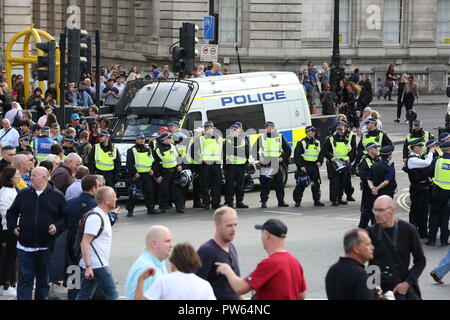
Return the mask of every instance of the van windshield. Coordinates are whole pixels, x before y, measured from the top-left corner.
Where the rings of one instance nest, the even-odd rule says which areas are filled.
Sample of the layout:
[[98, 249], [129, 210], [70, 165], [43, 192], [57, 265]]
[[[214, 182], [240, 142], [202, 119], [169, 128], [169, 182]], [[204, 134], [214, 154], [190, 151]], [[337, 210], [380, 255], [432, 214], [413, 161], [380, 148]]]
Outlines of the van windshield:
[[158, 129], [162, 126], [167, 126], [172, 120], [176, 120], [175, 118], [161, 117], [157, 117], [150, 115], [130, 115], [120, 119], [112, 136], [112, 140], [114, 143], [129, 142], [134, 142], [138, 133], [144, 133], [146, 139], [151, 138], [155, 134], [157, 134]]

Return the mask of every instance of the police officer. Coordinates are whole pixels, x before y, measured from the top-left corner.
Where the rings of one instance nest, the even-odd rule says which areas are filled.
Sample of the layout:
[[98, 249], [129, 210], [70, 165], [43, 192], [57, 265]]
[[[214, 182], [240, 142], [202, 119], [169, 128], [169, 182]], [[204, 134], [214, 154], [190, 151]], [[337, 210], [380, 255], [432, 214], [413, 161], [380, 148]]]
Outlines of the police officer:
[[284, 195], [285, 197], [283, 175], [281, 169], [282, 164], [287, 165], [292, 152], [292, 150], [289, 144], [283, 134], [276, 132], [275, 125], [272, 121], [267, 121], [265, 125], [265, 132], [260, 135], [253, 147], [252, 153], [257, 159], [255, 160], [259, 161], [257, 165], [260, 169], [260, 174], [261, 190], [260, 194], [261, 206], [263, 208], [267, 208], [267, 202], [272, 185], [275, 185], [276, 194], [278, 202], [278, 207], [289, 207], [289, 205], [284, 202]]
[[19, 145], [16, 149], [16, 154], [17, 154], [23, 151], [27, 151], [32, 153], [33, 155], [33, 150], [29, 144], [31, 139], [30, 137], [26, 135], [23, 135], [19, 137]]
[[392, 159], [392, 153], [395, 148], [391, 145], [387, 145], [380, 148], [380, 154], [381, 158], [379, 162], [373, 164], [369, 170], [369, 173], [367, 179], [370, 190], [371, 188], [372, 194], [376, 198], [381, 195], [387, 195], [393, 198], [396, 191], [397, 185], [395, 178], [395, 170], [394, 163], [389, 163]]
[[75, 142], [74, 137], [71, 135], [66, 135], [63, 140], [62, 142], [63, 154], [63, 160], [71, 153], [76, 153]]
[[218, 130], [214, 128], [214, 125], [212, 121], [206, 121], [204, 124], [204, 134], [200, 139], [200, 152], [202, 161], [202, 165], [200, 169], [200, 176], [202, 180], [202, 188], [203, 186], [202, 198], [205, 210], [211, 210], [211, 204], [213, 209], [216, 209], [220, 207], [222, 182], [223, 180], [221, 167], [223, 160], [223, 141], [222, 136]]
[[[321, 195], [320, 186], [320, 178], [319, 167], [322, 165], [324, 157], [321, 151], [321, 142], [316, 138], [317, 130], [314, 126], [307, 126], [305, 130], [306, 132], [306, 137], [297, 143], [294, 152], [294, 160], [297, 167], [297, 171], [295, 175], [296, 181], [301, 174], [308, 175], [312, 181], [311, 189], [314, 202], [314, 206], [325, 206], [320, 200]], [[295, 203], [295, 207], [300, 207], [305, 187], [297, 183], [293, 192], [293, 196]]]
[[426, 153], [428, 153], [431, 148], [432, 147], [434, 146], [433, 158], [435, 159], [439, 157], [438, 150], [441, 152], [438, 141], [434, 139], [432, 139], [427, 141], [425, 147], [426, 145]]
[[157, 144], [157, 138], [166, 133], [170, 133], [170, 130], [165, 126], [163, 126], [159, 128], [157, 133], [154, 134], [152, 139], [151, 139], [149, 143], [149, 147], [153, 150], [156, 148]]
[[435, 160], [430, 167], [432, 171], [433, 183], [430, 218], [429, 221], [429, 240], [424, 244], [434, 246], [436, 243], [438, 229], [440, 229], [440, 236], [441, 246], [448, 246], [449, 231], [448, 226], [450, 213], [450, 209], [448, 205], [450, 197], [450, 141], [445, 141], [440, 146], [443, 153], [441, 158]]
[[155, 173], [156, 181], [159, 185], [159, 205], [160, 213], [165, 213], [170, 206], [170, 202], [174, 201], [176, 208], [176, 213], [184, 213], [185, 208], [184, 205], [184, 201], [180, 186], [176, 183], [177, 173], [181, 172], [182, 168], [177, 162], [178, 154], [175, 145], [171, 139], [172, 137], [170, 133], [164, 133], [157, 140], [156, 147], [153, 154], [155, 160], [156, 168]]
[[[347, 120], [341, 120], [346, 126], [346, 135], [349, 141], [352, 148], [352, 150], [356, 150], [357, 144], [357, 133], [352, 130], [352, 126], [350, 124]], [[344, 193], [345, 191], [347, 201], [353, 202], [356, 201], [353, 197], [354, 190], [355, 190], [352, 184], [351, 175], [355, 173], [350, 165], [350, 177], [351, 178], [347, 179], [346, 184], [344, 188]], [[356, 156], [356, 152], [354, 152], [350, 154], [350, 164], [354, 163]], [[356, 162], [355, 165], [357, 164]]]
[[50, 132], [50, 128], [46, 126], [44, 126], [41, 130], [41, 135], [37, 138], [33, 140], [31, 146], [33, 150], [33, 152], [37, 160], [38, 164], [42, 161], [46, 159], [47, 157], [51, 152], [51, 147], [52, 145], [58, 143], [49, 137]]
[[419, 235], [422, 239], [427, 238], [428, 204], [429, 202], [428, 196], [429, 182], [429, 171], [428, 169], [433, 160], [433, 154], [437, 147], [437, 145], [431, 146], [425, 160], [422, 158], [424, 141], [419, 137], [418, 139], [409, 141], [409, 146], [411, 151], [406, 163], [407, 171], [410, 184], [410, 197], [411, 201], [409, 217], [409, 222], [415, 226], [419, 233]]
[[90, 172], [101, 175], [105, 178], [105, 182], [106, 186], [115, 187], [115, 183], [117, 183], [120, 173], [121, 165], [121, 161], [120, 154], [116, 146], [110, 142], [110, 135], [108, 131], [102, 130], [99, 134], [99, 143], [95, 144], [88, 156], [88, 161], [87, 161]]
[[[444, 132], [439, 135], [439, 145], [442, 144], [447, 141], [450, 141], [450, 133], [446, 132]], [[442, 148], [438, 147], [435, 152], [435, 154], [434, 156], [438, 158], [442, 157], [444, 153], [441, 149]]]
[[[429, 140], [434, 139], [433, 135], [429, 132], [423, 130], [423, 125], [422, 121], [418, 120], [414, 120], [413, 123], [412, 131], [406, 137], [403, 147], [403, 158], [404, 162], [406, 162], [409, 156], [410, 150], [411, 152], [411, 147], [410, 142], [419, 138], [423, 143], [424, 146]], [[425, 156], [425, 150], [423, 150], [424, 152], [423, 156], [424, 154]]]
[[[134, 146], [127, 150], [127, 167], [131, 179], [131, 183], [135, 183], [137, 188], [139, 188], [144, 193], [144, 199], [147, 210], [147, 214], [157, 214], [158, 212], [154, 210], [155, 205], [154, 200], [153, 186], [154, 164], [153, 152], [145, 145], [145, 135], [139, 132], [136, 136], [136, 143]], [[128, 212], [127, 217], [132, 217], [135, 206], [135, 200], [132, 194], [130, 194], [126, 207]]]
[[189, 143], [187, 135], [180, 130], [180, 122], [178, 121], [171, 121], [169, 124], [169, 130], [172, 135], [172, 138], [176, 147], [180, 157], [185, 157], [187, 147]]
[[189, 141], [187, 149], [185, 158], [189, 168], [193, 174], [193, 208], [204, 208], [201, 197], [203, 191], [202, 186], [200, 174], [202, 164], [202, 160], [200, 152], [200, 140], [203, 134], [203, 128], [199, 127], [194, 130], [194, 135]]
[[224, 141], [224, 160], [225, 182], [225, 205], [233, 208], [234, 196], [236, 196], [236, 208], [245, 209], [249, 207], [243, 203], [244, 195], [244, 190], [243, 186], [245, 173], [245, 165], [248, 161], [250, 151], [248, 138], [243, 134], [239, 125], [235, 124], [228, 129], [228, 135]]
[[383, 147], [388, 145], [392, 145], [392, 141], [389, 138], [386, 133], [382, 131], [377, 129], [377, 123], [375, 119], [370, 118], [365, 121], [368, 131], [364, 133], [358, 145], [357, 150], [357, 155], [354, 163], [360, 163], [362, 157], [367, 154], [366, 147], [368, 143], [373, 142], [379, 145], [379, 147]]
[[[335, 133], [327, 138], [324, 145], [324, 155], [327, 160], [327, 171], [330, 184], [330, 200], [333, 206], [346, 205], [347, 201], [342, 200], [344, 189], [348, 179], [350, 179], [350, 169], [349, 171], [351, 157], [354, 156], [355, 150], [351, 145], [351, 143], [345, 133], [345, 124], [341, 123], [338, 123]], [[346, 167], [341, 170], [337, 167], [340, 161], [344, 161]]]
[[375, 223], [375, 219], [372, 211], [374, 200], [375, 199], [369, 186], [367, 180], [370, 168], [377, 162], [379, 161], [378, 152], [378, 146], [375, 142], [371, 142], [366, 145], [367, 155], [360, 163], [357, 167], [357, 171], [359, 176], [361, 180], [362, 196], [361, 203], [361, 213], [360, 220], [358, 228], [366, 229], [370, 220], [373, 226]]

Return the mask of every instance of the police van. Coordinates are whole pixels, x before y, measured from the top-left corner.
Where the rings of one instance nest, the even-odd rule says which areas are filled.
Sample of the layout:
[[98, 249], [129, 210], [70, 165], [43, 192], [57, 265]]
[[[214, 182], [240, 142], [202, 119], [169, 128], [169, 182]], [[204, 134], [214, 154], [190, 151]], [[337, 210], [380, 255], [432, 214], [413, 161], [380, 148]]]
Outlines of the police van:
[[[122, 98], [117, 105], [113, 130], [112, 140], [118, 148], [120, 152], [125, 172], [126, 152], [134, 144], [136, 132], [144, 132], [147, 138], [153, 136], [160, 126], [166, 126], [171, 120], [181, 120], [182, 128], [189, 131], [201, 126], [207, 120], [212, 121], [215, 127], [221, 131], [224, 136], [227, 129], [237, 121], [242, 123], [245, 131], [252, 129], [257, 132], [263, 128], [266, 121], [273, 121], [278, 131], [284, 135], [291, 146], [295, 147], [298, 141], [305, 137], [305, 127], [312, 124], [305, 92], [296, 75], [291, 72], [256, 72], [191, 79], [187, 80], [176, 79], [161, 81], [138, 81], [129, 83]], [[288, 168], [282, 167], [283, 174], [286, 182], [288, 172], [296, 171], [291, 158], [291, 164]], [[117, 189], [127, 188], [128, 184], [125, 179], [120, 179]], [[257, 139], [257, 134], [250, 137], [251, 144]]]

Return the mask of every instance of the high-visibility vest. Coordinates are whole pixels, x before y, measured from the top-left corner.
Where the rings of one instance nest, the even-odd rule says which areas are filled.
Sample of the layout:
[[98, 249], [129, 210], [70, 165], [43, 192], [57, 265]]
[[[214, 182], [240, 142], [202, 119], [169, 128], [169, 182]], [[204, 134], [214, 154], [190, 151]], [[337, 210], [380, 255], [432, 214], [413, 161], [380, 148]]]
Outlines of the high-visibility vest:
[[138, 152], [136, 148], [134, 146], [132, 149], [134, 157], [136, 171], [139, 173], [147, 173], [151, 171], [152, 165], [154, 161], [153, 155], [152, 155], [150, 151], [146, 152]]
[[335, 143], [334, 137], [332, 135], [329, 139], [332, 147], [333, 153], [333, 157], [337, 159], [341, 159], [345, 161], [347, 161], [350, 159], [348, 155], [348, 154], [351, 150], [352, 149], [350, 143], [338, 142]]
[[164, 169], [168, 169], [176, 167], [178, 165], [177, 160], [178, 154], [176, 148], [172, 143], [170, 149], [162, 153], [159, 147], [156, 148], [156, 152], [160, 158], [162, 166]]
[[103, 150], [100, 145], [100, 143], [99, 143], [95, 145], [95, 165], [98, 170], [105, 171], [110, 171], [114, 170], [114, 160], [116, 159], [117, 155], [117, 148], [113, 145], [112, 147], [113, 151], [105, 152]]
[[222, 141], [221, 139], [220, 142], [213, 138], [210, 138], [206, 139], [203, 135], [200, 140], [201, 152], [203, 162], [204, 161], [208, 161], [221, 162], [222, 160], [222, 150], [223, 146]]
[[307, 148], [306, 145], [306, 138], [301, 141], [303, 148], [305, 151], [302, 155], [302, 156], [305, 161], [316, 162], [318, 159], [321, 149], [321, 145], [319, 140], [316, 140], [316, 141], [318, 145], [314, 144], [316, 143], [310, 143]]
[[282, 152], [282, 136], [280, 135], [274, 138], [268, 138], [267, 136], [263, 135], [261, 138], [262, 145], [260, 148], [260, 152], [263, 157], [275, 157], [279, 158], [281, 156]]
[[450, 159], [441, 158], [436, 161], [434, 176], [434, 184], [445, 190], [450, 190]]
[[[200, 139], [199, 141], [197, 138], [192, 138], [187, 148], [187, 150], [185, 156], [187, 162], [191, 164], [202, 164], [202, 161], [201, 156], [198, 151], [200, 151], [198, 149], [200, 148], [199, 143]], [[194, 158], [191, 157], [191, 151], [193, 147], [194, 149]], [[198, 141], [197, 142], [197, 143], [194, 142]]]
[[359, 174], [359, 170], [360, 166], [364, 161], [366, 162], [369, 169], [370, 169], [372, 165], [377, 161], [370, 158], [371, 157], [367, 157], [360, 161], [360, 163], [356, 166], [355, 170], [358, 176]]
[[438, 154], [438, 156], [439, 158], [443, 156], [444, 153], [443, 152], [440, 148], [437, 148], [436, 151]]
[[[421, 139], [424, 145], [429, 141], [429, 133], [428, 131], [424, 131], [424, 133]], [[410, 143], [409, 142], [417, 139], [419, 138], [412, 137], [411, 133], [410, 135], [409, 133], [406, 138], [407, 142]], [[427, 153], [426, 150], [425, 148], [421, 153], [422, 155]], [[411, 147], [409, 144], [408, 146], [409, 153], [411, 151]]]
[[[241, 140], [241, 143], [236, 146], [237, 155], [234, 154], [234, 148], [230, 150], [227, 151], [232, 153], [230, 154], [227, 153], [226, 157], [227, 161], [227, 164], [239, 165], [244, 164], [247, 160], [245, 156], [245, 148], [246, 144], [244, 139], [240, 139], [238, 139], [238, 143]], [[227, 141], [233, 146], [234, 144], [234, 140], [233, 138], [230, 142], [229, 138]]]
[[378, 136], [372, 136], [368, 137], [368, 133], [370, 132], [365, 132], [362, 138], [363, 155], [368, 153], [366, 149], [367, 144], [371, 143], [372, 142], [376, 144], [380, 147], [381, 147], [381, 145], [384, 133], [380, 131]]

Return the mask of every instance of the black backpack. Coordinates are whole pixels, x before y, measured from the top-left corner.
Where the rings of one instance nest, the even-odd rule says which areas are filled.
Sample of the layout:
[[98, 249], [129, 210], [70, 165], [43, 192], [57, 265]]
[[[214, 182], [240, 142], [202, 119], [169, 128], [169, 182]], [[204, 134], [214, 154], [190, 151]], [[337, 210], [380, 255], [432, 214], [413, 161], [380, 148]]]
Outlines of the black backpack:
[[[73, 249], [74, 256], [76, 260], [77, 261], [81, 260], [81, 244], [83, 237], [85, 229], [85, 225], [87, 218], [91, 215], [97, 215], [100, 217], [101, 221], [101, 225], [98, 233], [94, 238], [92, 241], [94, 240], [100, 236], [104, 229], [104, 222], [103, 218], [100, 213], [91, 210], [86, 213], [83, 216], [80, 220], [75, 243]], [[103, 266], [103, 264], [95, 248], [92, 244], [92, 242], [90, 244], [94, 251], [102, 266]]]
[[12, 124], [10, 125], [15, 128], [19, 128], [21, 125], [22, 120], [20, 116], [19, 117], [19, 112], [21, 111], [17, 110], [17, 112], [15, 116]]

